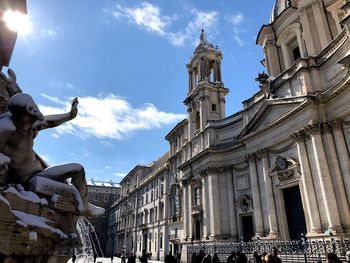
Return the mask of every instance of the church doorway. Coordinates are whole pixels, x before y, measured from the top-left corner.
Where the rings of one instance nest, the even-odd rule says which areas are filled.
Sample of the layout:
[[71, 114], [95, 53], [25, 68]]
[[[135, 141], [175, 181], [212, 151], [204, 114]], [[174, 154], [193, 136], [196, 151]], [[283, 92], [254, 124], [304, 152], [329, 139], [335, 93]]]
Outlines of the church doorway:
[[289, 188], [283, 189], [284, 200], [287, 220], [290, 240], [298, 240], [301, 238], [301, 234], [306, 234], [307, 231], [305, 217], [303, 209], [302, 203], [299, 186], [298, 185]]
[[243, 241], [247, 242], [251, 240], [253, 238], [254, 234], [253, 218], [252, 215], [248, 215], [246, 216], [242, 216], [242, 220], [243, 234]]

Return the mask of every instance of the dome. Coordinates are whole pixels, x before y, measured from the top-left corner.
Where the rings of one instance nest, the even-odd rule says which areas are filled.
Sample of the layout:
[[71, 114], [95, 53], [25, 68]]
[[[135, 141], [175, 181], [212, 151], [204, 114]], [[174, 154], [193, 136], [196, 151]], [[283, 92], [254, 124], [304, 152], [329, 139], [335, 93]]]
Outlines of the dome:
[[271, 23], [287, 8], [290, 4], [290, 0], [276, 0], [276, 1], [274, 5], [270, 19], [270, 23]]

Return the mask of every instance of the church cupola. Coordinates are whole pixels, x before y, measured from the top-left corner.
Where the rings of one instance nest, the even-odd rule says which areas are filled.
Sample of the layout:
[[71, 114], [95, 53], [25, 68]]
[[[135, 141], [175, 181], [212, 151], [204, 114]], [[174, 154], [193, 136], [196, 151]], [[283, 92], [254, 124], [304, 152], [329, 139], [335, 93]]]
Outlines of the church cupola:
[[193, 136], [205, 128], [208, 120], [217, 120], [225, 118], [225, 97], [229, 91], [224, 85], [222, 81], [221, 66], [221, 61], [223, 57], [222, 52], [215, 46], [209, 42], [203, 29], [202, 30], [199, 43], [194, 52], [187, 66], [189, 77], [189, 91], [184, 103], [188, 108], [190, 128], [190, 134]]

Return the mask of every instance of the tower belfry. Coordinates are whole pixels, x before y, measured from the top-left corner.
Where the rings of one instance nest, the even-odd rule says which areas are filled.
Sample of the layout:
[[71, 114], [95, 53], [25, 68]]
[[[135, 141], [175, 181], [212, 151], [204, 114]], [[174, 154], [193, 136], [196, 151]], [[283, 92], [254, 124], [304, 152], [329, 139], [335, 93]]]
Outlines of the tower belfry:
[[225, 97], [229, 91], [224, 85], [222, 81], [221, 66], [221, 61], [223, 57], [222, 52], [216, 47], [208, 41], [204, 29], [202, 29], [198, 44], [190, 61], [187, 65], [187, 69], [189, 74], [189, 91], [185, 100], [184, 103], [188, 108], [190, 134], [191, 138], [201, 131], [206, 127], [208, 120], [217, 120], [225, 118]]

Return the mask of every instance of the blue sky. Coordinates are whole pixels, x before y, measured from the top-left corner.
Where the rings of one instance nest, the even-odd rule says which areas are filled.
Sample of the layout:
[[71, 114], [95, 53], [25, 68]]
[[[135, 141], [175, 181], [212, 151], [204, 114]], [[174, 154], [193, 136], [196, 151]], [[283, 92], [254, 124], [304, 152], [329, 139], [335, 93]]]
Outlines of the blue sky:
[[222, 70], [224, 85], [231, 90], [226, 100], [227, 116], [243, 108], [241, 102], [256, 92], [258, 87], [254, 80], [255, 76], [263, 70], [260, 61], [262, 57], [261, 47], [255, 45], [256, 36], [262, 24], [268, 23], [274, 0], [198, 0], [193, 1], [177, 0], [139, 1], [119, 0], [27, 0], [28, 12], [33, 27], [29, 34], [19, 35], [10, 66], [16, 72], [18, 82], [23, 91], [31, 94], [44, 114], [64, 112], [73, 98], [78, 97], [80, 102], [78, 117], [70, 123], [57, 128], [40, 132], [35, 142], [35, 150], [52, 165], [69, 162], [78, 162], [85, 166], [88, 179], [120, 181], [125, 174], [138, 164], [147, 164], [158, 158], [168, 150], [168, 144], [164, 137], [186, 114], [186, 109], [182, 102], [185, 98], [188, 88], [186, 64], [193, 52], [203, 26], [207, 33], [208, 40], [219, 47], [223, 53]]

